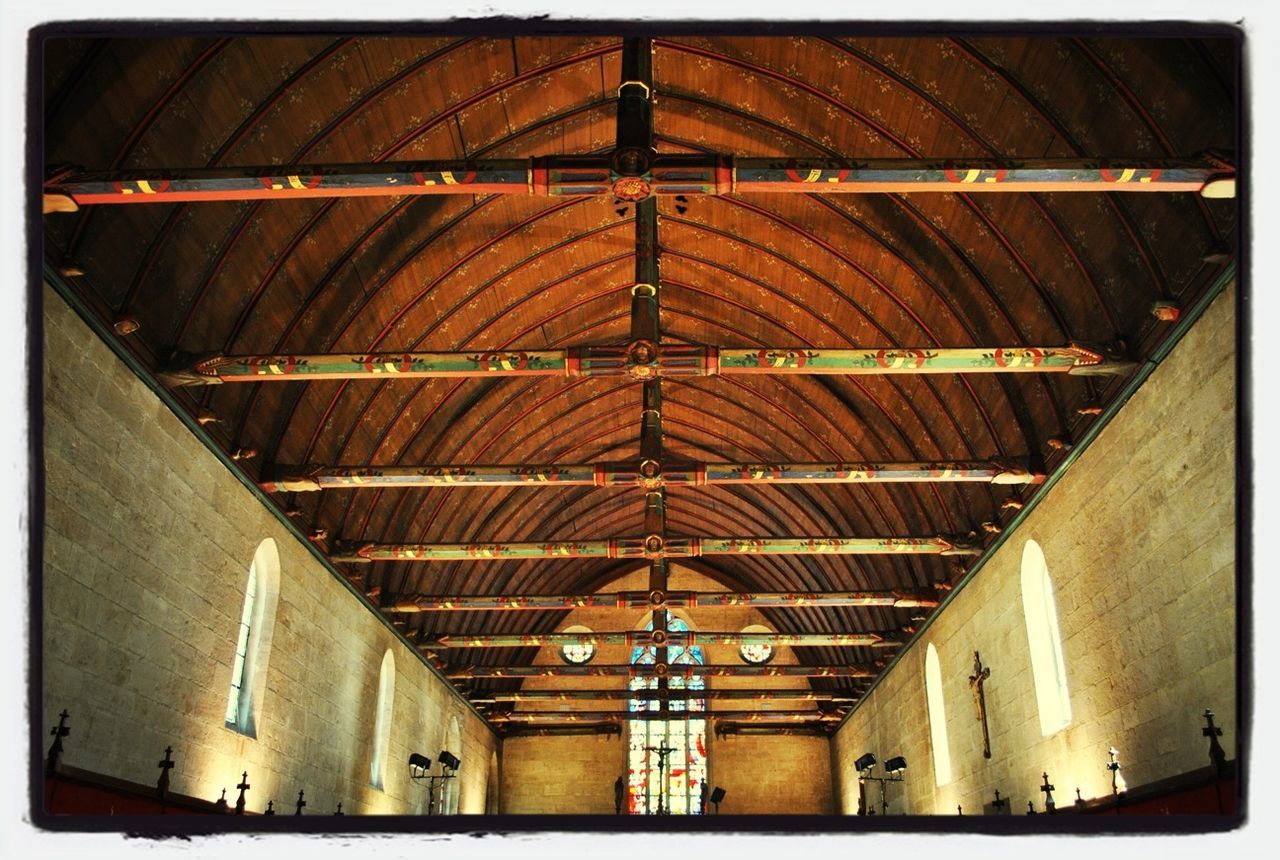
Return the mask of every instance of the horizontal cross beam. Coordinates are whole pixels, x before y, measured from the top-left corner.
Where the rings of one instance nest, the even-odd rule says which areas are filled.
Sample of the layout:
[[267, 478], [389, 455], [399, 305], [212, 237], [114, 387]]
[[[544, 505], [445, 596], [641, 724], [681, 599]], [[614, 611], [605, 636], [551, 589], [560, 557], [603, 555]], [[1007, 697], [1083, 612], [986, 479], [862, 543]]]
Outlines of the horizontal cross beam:
[[[857, 696], [829, 691], [817, 691], [806, 689], [724, 689], [696, 690], [673, 688], [668, 690], [667, 696], [671, 700], [704, 699], [729, 700], [796, 700], [852, 703], [858, 700]], [[473, 705], [503, 702], [577, 701], [588, 700], [645, 700], [645, 691], [615, 689], [581, 690], [532, 690], [513, 692], [489, 692], [469, 699]]]
[[717, 721], [714, 732], [717, 738], [729, 736], [770, 735], [793, 736], [817, 736], [824, 737], [828, 736], [828, 727], [808, 725], [790, 726], [773, 726], [758, 724], [747, 724], [724, 722]]
[[758, 607], [879, 606], [902, 608], [936, 608], [940, 601], [936, 593], [897, 591], [810, 592], [776, 592], [742, 593], [738, 592], [638, 591], [569, 595], [413, 595], [399, 597], [392, 605], [383, 607], [384, 612], [481, 611], [504, 611], [597, 608], [713, 607], [746, 606]]
[[276, 478], [259, 483], [266, 492], [307, 492], [338, 489], [486, 486], [556, 487], [579, 486], [638, 486], [651, 490], [662, 486], [767, 483], [889, 483], [976, 482], [1009, 485], [1041, 483], [1045, 477], [1013, 463], [990, 461], [748, 463], [715, 462], [703, 463], [663, 463], [648, 461], [586, 464], [367, 466], [334, 466], [278, 467]]
[[911, 375], [965, 373], [1067, 373], [1077, 375], [1113, 375], [1127, 373], [1134, 363], [1099, 348], [1078, 344], [1063, 346], [898, 347], [851, 349], [818, 349], [783, 347], [735, 348], [695, 345], [660, 345], [641, 341], [623, 346], [586, 346], [555, 350], [476, 350], [457, 352], [267, 355], [218, 355], [180, 362], [158, 374], [166, 384], [177, 386], [269, 382], [303, 382], [317, 380], [371, 380], [472, 377], [487, 378], [518, 376], [650, 378], [731, 375]]
[[458, 670], [445, 670], [448, 680], [523, 678], [534, 677], [600, 677], [651, 678], [662, 676], [674, 678], [713, 677], [743, 677], [874, 678], [880, 673], [877, 666], [843, 665], [814, 666], [792, 665], [756, 665], [738, 664], [716, 665], [666, 664], [627, 664], [508, 666], [474, 666]]
[[719, 719], [753, 722], [806, 722], [839, 721], [843, 713], [812, 710], [787, 710], [765, 711], [741, 710], [710, 711], [704, 710], [664, 709], [648, 711], [530, 711], [488, 714], [484, 718], [492, 723], [524, 722], [540, 723], [592, 722], [597, 721]]
[[977, 542], [960, 538], [932, 537], [892, 537], [870, 538], [842, 537], [668, 537], [651, 535], [646, 537], [575, 541], [448, 544], [337, 544], [330, 560], [336, 563], [371, 563], [375, 561], [431, 562], [582, 558], [683, 558], [719, 555], [939, 555], [946, 556], [979, 555], [982, 550]]
[[420, 650], [434, 650], [464, 648], [498, 648], [513, 647], [625, 645], [629, 647], [685, 647], [699, 645], [840, 646], [895, 647], [901, 645], [896, 633], [854, 632], [831, 633], [727, 632], [687, 631], [678, 632], [629, 630], [612, 632], [517, 634], [443, 634], [417, 643]]
[[573, 723], [557, 726], [527, 726], [520, 724], [507, 723], [498, 727], [504, 737], [537, 736], [611, 735], [621, 735], [622, 727], [619, 721], [599, 723]]
[[44, 182], [44, 212], [74, 211], [84, 205], [171, 203], [382, 196], [511, 194], [543, 196], [609, 196], [635, 201], [654, 195], [716, 195], [750, 193], [1076, 192], [1193, 192], [1209, 197], [1234, 197], [1235, 167], [1219, 159], [1078, 159], [997, 160], [962, 157], [943, 159], [741, 158], [711, 154], [660, 154], [637, 166], [621, 165], [608, 156], [563, 156], [515, 160], [402, 162], [375, 164], [270, 165], [232, 168], [148, 169], [89, 173], [66, 169]]

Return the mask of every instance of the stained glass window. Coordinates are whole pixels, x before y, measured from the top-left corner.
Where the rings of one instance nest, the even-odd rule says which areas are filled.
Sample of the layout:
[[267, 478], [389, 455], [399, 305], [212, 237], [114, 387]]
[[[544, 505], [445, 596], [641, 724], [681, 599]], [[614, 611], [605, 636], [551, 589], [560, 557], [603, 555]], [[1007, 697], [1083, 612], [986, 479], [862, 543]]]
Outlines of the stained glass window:
[[[761, 665], [767, 663], [772, 659], [774, 652], [772, 645], [765, 643], [745, 643], [740, 646], [740, 657], [745, 663]], [[742, 630], [743, 634], [756, 633], [772, 633], [770, 629], [761, 625], [749, 625]]]
[[[701, 814], [701, 795], [707, 776], [706, 719], [692, 719], [654, 720], [632, 719], [629, 723], [628, 811], [632, 814]], [[705, 661], [700, 647], [668, 646], [669, 665], [702, 665]], [[669, 690], [704, 690], [706, 685], [700, 674], [689, 678], [669, 677]], [[670, 699], [668, 711], [707, 711], [705, 699]], [[652, 647], [636, 647], [631, 662], [638, 665], [656, 663], [656, 649]], [[629, 699], [629, 711], [636, 712], [662, 709], [659, 699]], [[630, 689], [637, 691], [657, 689], [657, 677], [635, 677], [630, 682]], [[685, 632], [689, 628], [684, 621], [669, 613], [667, 628], [669, 632]], [[658, 748], [671, 750], [663, 759], [658, 753]], [[653, 630], [651, 621], [646, 630]]]
[[[561, 657], [565, 662], [576, 665], [582, 665], [588, 663], [593, 657], [595, 653], [595, 645], [589, 643], [573, 643], [563, 645], [560, 651]], [[582, 625], [575, 625], [566, 628], [563, 633], [575, 633], [588, 634], [592, 633], [591, 629]]]

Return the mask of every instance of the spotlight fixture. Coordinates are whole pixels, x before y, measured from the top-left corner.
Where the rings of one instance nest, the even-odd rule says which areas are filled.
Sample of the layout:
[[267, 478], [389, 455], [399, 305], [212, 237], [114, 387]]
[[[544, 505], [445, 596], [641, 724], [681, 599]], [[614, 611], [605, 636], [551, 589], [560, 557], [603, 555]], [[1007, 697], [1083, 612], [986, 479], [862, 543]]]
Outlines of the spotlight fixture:
[[879, 782], [881, 799], [881, 814], [887, 814], [886, 783], [904, 781], [904, 773], [908, 764], [903, 756], [894, 756], [886, 760], [883, 765], [887, 775], [882, 777], [872, 776], [871, 771], [877, 761], [874, 754], [867, 752], [856, 760], [854, 766], [857, 771], [860, 789], [859, 814], [874, 814], [874, 808], [868, 809], [865, 793], [865, 786], [867, 781]]
[[410, 776], [413, 780], [426, 780], [429, 788], [427, 814], [432, 814], [435, 808], [436, 803], [435, 799], [437, 787], [443, 784], [447, 780], [456, 778], [456, 772], [460, 765], [460, 759], [447, 751], [443, 751], [437, 756], [443, 772], [439, 775], [428, 774], [432, 760], [419, 753], [412, 753], [409, 758]]
[[411, 779], [419, 779], [426, 778], [431, 762], [428, 758], [419, 753], [411, 753], [408, 760]]

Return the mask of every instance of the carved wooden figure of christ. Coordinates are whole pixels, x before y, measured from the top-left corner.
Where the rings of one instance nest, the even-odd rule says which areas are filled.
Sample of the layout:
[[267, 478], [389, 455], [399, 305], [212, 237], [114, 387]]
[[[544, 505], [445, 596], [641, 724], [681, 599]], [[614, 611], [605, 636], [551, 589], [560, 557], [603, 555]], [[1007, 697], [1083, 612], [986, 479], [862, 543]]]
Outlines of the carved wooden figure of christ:
[[969, 677], [969, 683], [974, 691], [976, 718], [982, 723], [983, 747], [984, 758], [991, 758], [991, 753], [985, 701], [984, 683], [990, 676], [990, 669], [981, 665], [979, 652], [975, 651], [974, 656], [974, 674]]

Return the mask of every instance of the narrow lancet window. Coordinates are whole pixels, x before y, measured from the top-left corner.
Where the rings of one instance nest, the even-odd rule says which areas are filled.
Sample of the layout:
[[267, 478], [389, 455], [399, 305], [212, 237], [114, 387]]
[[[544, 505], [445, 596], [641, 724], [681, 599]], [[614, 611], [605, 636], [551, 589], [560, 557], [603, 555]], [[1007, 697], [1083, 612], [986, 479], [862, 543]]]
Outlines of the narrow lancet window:
[[1042, 549], [1035, 541], [1028, 541], [1024, 548], [1021, 569], [1021, 588], [1032, 670], [1042, 734], [1048, 736], [1067, 726], [1072, 721], [1064, 656], [1052, 583]]

